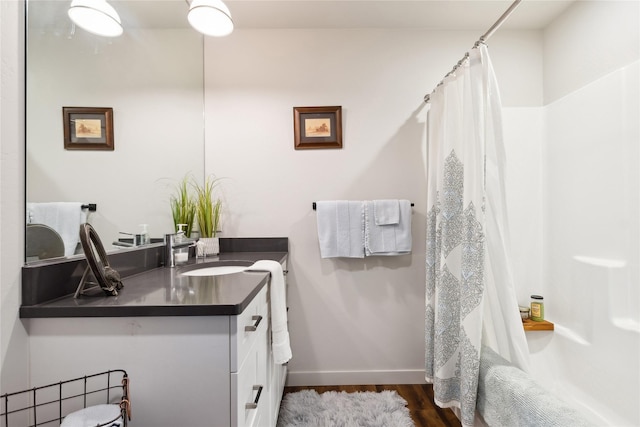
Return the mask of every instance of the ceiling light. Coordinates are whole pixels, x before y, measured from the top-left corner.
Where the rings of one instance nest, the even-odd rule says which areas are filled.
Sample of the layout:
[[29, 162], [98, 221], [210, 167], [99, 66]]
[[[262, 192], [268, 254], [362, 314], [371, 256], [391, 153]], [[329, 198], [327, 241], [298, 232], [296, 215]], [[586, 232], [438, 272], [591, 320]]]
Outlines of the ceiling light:
[[68, 15], [75, 24], [87, 31], [94, 34], [102, 36], [113, 37], [121, 35], [123, 31], [120, 18], [115, 9], [104, 0], [72, 0], [70, 7], [68, 10]]
[[230, 12], [226, 5], [220, 0], [191, 0], [190, 7], [188, 14], [188, 20], [192, 27], [203, 34], [211, 36], [225, 36], [231, 33], [234, 27]]

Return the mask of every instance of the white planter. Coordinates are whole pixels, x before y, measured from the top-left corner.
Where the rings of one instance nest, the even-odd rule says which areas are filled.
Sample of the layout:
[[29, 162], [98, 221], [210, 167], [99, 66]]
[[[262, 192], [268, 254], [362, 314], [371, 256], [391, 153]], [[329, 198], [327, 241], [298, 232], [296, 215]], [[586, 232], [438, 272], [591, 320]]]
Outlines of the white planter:
[[202, 245], [198, 244], [197, 247], [197, 256], [201, 257], [209, 255], [216, 255], [220, 253], [219, 244], [219, 237], [213, 237], [205, 238], [201, 237], [198, 242], [202, 242]]

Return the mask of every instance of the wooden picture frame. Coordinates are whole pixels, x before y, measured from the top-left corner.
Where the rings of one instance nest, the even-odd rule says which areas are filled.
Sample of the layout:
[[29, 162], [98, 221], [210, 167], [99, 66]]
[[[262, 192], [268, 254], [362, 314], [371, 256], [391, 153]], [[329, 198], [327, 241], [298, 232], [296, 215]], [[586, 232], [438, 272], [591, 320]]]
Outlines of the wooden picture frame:
[[342, 148], [343, 144], [342, 137], [342, 121], [341, 106], [324, 106], [322, 107], [294, 107], [294, 147], [296, 150], [303, 149], [315, 149]]
[[85, 107], [63, 107], [64, 149], [69, 150], [101, 150], [114, 151], [113, 123], [113, 108]]

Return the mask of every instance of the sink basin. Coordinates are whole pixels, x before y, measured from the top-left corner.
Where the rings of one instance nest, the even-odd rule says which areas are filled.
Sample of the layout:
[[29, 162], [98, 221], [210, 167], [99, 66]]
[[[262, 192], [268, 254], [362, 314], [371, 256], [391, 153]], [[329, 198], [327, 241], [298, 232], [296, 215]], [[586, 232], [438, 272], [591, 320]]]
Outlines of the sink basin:
[[231, 274], [245, 271], [254, 263], [247, 261], [217, 261], [215, 262], [211, 262], [187, 266], [180, 270], [180, 274], [186, 276], [214, 276]]
[[182, 273], [182, 275], [191, 276], [213, 276], [229, 274], [241, 272], [245, 271], [249, 267], [239, 266], [216, 266], [212, 267], [203, 268], [192, 270]]

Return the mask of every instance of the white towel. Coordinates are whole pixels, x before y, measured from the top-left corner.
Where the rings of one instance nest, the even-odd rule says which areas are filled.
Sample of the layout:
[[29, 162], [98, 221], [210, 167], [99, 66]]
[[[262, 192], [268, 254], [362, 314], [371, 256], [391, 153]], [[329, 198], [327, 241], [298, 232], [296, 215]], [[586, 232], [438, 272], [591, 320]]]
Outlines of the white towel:
[[400, 213], [399, 202], [396, 198], [392, 200], [374, 200], [373, 202], [375, 225], [389, 225], [398, 224], [400, 219]]
[[288, 330], [287, 318], [286, 295], [284, 275], [281, 264], [277, 261], [265, 260], [259, 260], [247, 269], [257, 271], [269, 271], [271, 276], [270, 285], [271, 329], [272, 327], [272, 350], [275, 364], [283, 364], [287, 362], [291, 359], [292, 355]]
[[120, 408], [119, 405], [113, 404], [102, 404], [88, 407], [70, 414], [65, 417], [60, 427], [91, 427], [104, 424], [115, 419], [114, 423], [106, 424], [109, 427], [118, 427], [123, 425]]
[[407, 254], [411, 253], [412, 242], [411, 227], [411, 204], [409, 200], [399, 200], [399, 220], [398, 224], [386, 225], [376, 225], [373, 213], [373, 203], [369, 201], [365, 202], [365, 253], [367, 256], [378, 255], [386, 256]]
[[321, 257], [326, 258], [340, 257], [359, 258], [364, 258], [364, 226], [363, 201], [341, 201], [321, 201], [316, 203], [317, 217], [317, 226]]
[[47, 225], [52, 228], [59, 234], [63, 241], [65, 249], [65, 256], [73, 255], [79, 241], [79, 235], [80, 225], [86, 222], [87, 213], [81, 208], [83, 203], [77, 202], [53, 202], [49, 203], [27, 203], [28, 219], [29, 223], [35, 223]]

